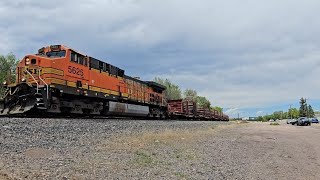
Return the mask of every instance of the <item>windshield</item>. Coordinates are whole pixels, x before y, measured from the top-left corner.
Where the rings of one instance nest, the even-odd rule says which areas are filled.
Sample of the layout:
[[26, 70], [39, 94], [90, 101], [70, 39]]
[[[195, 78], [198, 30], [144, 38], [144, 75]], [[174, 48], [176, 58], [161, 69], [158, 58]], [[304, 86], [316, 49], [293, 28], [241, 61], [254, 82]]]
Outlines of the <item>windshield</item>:
[[66, 51], [64, 50], [60, 51], [54, 51], [48, 52], [46, 53], [47, 57], [51, 58], [64, 57], [65, 57], [66, 53]]

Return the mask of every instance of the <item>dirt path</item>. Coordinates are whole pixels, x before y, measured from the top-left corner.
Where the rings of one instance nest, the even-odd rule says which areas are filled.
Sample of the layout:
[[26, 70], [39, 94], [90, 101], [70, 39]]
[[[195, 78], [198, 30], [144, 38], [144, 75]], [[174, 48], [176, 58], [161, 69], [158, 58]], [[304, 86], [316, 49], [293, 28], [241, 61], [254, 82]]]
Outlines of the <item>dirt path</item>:
[[299, 127], [290, 125], [282, 124], [279, 126], [271, 126], [267, 124], [255, 123], [251, 123], [248, 127], [239, 129], [231, 135], [239, 137], [238, 142], [245, 144], [253, 149], [247, 151], [249, 162], [247, 178], [252, 179], [320, 179], [320, 125], [314, 125], [311, 127]]
[[222, 124], [203, 122], [150, 122], [146, 121], [136, 122], [130, 125], [126, 122], [121, 121], [103, 122], [92, 128], [97, 122], [61, 120], [57, 123], [52, 120], [45, 121], [27, 120], [30, 125], [26, 126], [26, 121], [9, 120], [1, 127], [0, 168], [0, 179], [198, 179], [289, 179], [320, 179], [320, 125], [314, 125], [310, 127], [300, 127], [284, 124], [277, 126], [272, 126], [267, 123], [228, 123]]

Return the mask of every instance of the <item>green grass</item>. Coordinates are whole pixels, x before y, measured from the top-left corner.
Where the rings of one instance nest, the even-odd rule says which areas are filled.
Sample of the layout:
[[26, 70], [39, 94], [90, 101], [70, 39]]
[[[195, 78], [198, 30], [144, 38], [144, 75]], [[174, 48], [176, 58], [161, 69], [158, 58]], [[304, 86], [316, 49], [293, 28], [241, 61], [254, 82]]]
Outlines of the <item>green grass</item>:
[[175, 172], [174, 175], [180, 178], [185, 179], [187, 176], [184, 174], [180, 172]]
[[150, 165], [154, 162], [154, 158], [153, 160], [152, 156], [145, 152], [141, 150], [139, 150], [135, 152], [135, 162], [140, 165], [146, 166]]

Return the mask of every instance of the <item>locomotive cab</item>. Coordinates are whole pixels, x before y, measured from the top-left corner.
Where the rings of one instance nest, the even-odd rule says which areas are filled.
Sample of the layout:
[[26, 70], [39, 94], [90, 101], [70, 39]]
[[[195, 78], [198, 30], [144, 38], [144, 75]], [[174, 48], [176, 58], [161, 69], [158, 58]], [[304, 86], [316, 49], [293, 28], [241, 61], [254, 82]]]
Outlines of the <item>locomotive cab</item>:
[[49, 83], [50, 85], [50, 82], [42, 82], [44, 81], [39, 79], [42, 78], [48, 78], [46, 77], [48, 76], [43, 74], [48, 74], [48, 69], [52, 67], [56, 62], [57, 61], [63, 61], [65, 60], [69, 50], [67, 48], [60, 45], [53, 45], [39, 49], [37, 54], [31, 54], [24, 57], [19, 63], [17, 67], [17, 78], [16, 82], [19, 83], [24, 81], [21, 80], [25, 80], [25, 82], [31, 84], [36, 85], [38, 82], [38, 85], [44, 85]]

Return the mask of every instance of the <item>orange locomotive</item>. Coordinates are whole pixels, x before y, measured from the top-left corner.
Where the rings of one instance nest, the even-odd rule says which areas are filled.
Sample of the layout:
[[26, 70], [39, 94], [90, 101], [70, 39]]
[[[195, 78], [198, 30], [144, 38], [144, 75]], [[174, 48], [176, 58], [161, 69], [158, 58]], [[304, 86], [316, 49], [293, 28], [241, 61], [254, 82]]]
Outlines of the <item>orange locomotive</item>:
[[31, 112], [57, 113], [70, 114], [101, 115], [115, 115], [130, 116], [153, 117], [161, 118], [166, 116], [167, 110], [164, 98], [164, 93], [165, 87], [157, 83], [150, 81], [144, 81], [125, 75], [125, 71], [119, 68], [89, 56], [87, 56], [63, 45], [54, 45], [39, 49], [37, 54], [25, 56], [19, 63], [17, 69], [17, 79], [15, 84], [3, 84], [7, 89], [5, 96], [0, 102], [0, 115], [15, 114], [21, 114]]

